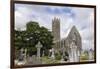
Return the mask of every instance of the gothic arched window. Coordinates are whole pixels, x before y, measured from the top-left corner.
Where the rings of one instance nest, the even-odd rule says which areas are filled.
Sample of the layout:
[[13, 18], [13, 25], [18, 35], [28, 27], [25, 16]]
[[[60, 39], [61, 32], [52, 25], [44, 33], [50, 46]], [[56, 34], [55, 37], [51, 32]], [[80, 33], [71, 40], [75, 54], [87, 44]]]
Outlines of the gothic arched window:
[[73, 40], [77, 46], [77, 33], [75, 31], [73, 35]]

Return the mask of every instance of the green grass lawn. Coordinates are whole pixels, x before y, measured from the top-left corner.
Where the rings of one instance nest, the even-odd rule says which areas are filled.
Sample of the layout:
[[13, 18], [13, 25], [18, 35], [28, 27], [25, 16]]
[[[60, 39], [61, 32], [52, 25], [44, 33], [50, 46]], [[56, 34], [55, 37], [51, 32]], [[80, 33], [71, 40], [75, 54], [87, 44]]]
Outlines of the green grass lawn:
[[59, 60], [48, 58], [48, 56], [43, 56], [45, 57], [41, 57], [43, 65], [44, 64], [48, 64], [55, 63], [59, 63], [61, 61]]

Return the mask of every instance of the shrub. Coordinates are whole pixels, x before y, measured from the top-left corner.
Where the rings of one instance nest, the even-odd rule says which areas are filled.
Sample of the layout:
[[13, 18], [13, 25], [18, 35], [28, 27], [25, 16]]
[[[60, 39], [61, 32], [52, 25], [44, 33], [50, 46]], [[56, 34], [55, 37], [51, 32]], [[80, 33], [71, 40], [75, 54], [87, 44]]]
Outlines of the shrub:
[[56, 60], [60, 60], [61, 59], [61, 55], [58, 51], [58, 53], [55, 53], [55, 56]]

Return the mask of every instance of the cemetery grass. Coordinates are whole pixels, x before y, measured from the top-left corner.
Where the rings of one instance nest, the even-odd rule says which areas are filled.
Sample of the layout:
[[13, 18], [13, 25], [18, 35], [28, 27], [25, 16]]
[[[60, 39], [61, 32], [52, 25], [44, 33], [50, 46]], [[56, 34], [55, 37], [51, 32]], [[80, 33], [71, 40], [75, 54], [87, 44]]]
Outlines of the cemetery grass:
[[52, 59], [47, 56], [43, 56], [42, 58], [41, 56], [42, 62], [43, 64], [47, 64], [58, 63], [60, 62], [60, 60], [54, 59]]
[[80, 56], [80, 62], [84, 62], [89, 61], [88, 58], [88, 56], [86, 55], [82, 56]]

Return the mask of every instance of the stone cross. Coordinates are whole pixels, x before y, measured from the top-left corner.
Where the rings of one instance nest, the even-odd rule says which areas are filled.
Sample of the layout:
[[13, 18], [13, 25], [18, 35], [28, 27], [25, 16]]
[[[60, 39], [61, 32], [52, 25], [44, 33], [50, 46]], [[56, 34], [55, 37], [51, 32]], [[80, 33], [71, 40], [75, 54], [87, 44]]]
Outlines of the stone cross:
[[40, 50], [42, 47], [42, 45], [39, 41], [37, 45], [36, 44], [37, 52], [37, 58], [40, 59]]

